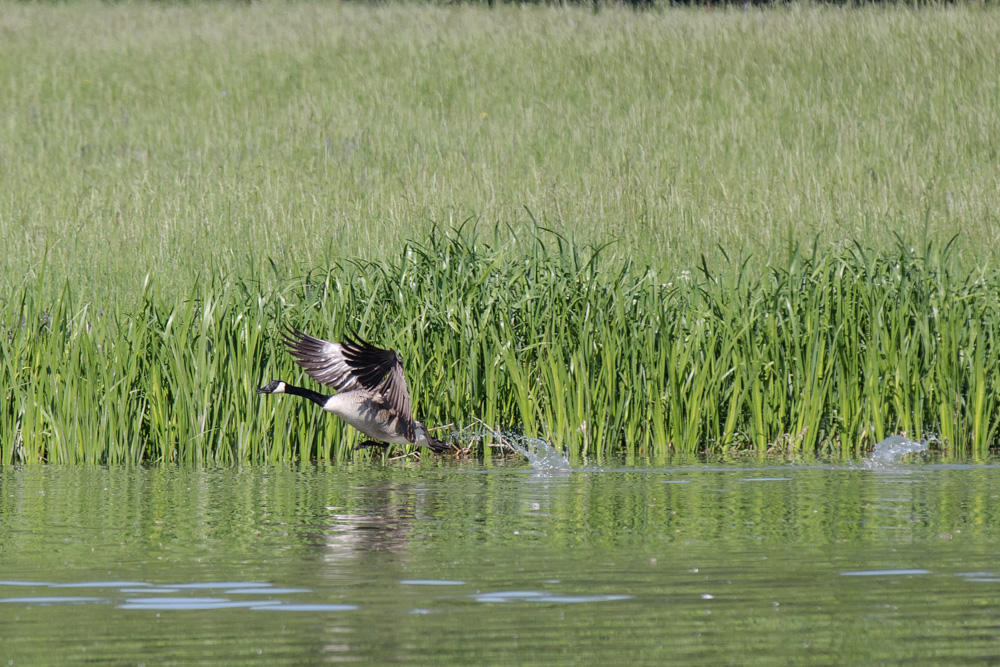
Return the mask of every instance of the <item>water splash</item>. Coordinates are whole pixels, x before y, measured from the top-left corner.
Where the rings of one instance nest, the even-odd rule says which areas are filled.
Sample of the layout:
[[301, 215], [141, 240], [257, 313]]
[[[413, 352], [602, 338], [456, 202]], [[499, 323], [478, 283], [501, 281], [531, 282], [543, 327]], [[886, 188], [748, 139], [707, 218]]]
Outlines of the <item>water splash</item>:
[[465, 439], [482, 440], [488, 436], [496, 443], [492, 446], [518, 453], [525, 457], [534, 470], [536, 474], [546, 474], [568, 472], [573, 469], [566, 455], [545, 440], [501, 431], [492, 428], [480, 421], [475, 433]]
[[882, 469], [894, 467], [900, 465], [905, 456], [927, 451], [931, 442], [939, 441], [934, 437], [929, 437], [920, 442], [913, 441], [900, 434], [888, 437], [877, 443], [870, 457], [864, 461], [864, 466], [870, 469]]
[[559, 472], [567, 472], [573, 470], [566, 455], [561, 452], [545, 440], [520, 436], [507, 436], [503, 439], [525, 457], [536, 472], [544, 473]]

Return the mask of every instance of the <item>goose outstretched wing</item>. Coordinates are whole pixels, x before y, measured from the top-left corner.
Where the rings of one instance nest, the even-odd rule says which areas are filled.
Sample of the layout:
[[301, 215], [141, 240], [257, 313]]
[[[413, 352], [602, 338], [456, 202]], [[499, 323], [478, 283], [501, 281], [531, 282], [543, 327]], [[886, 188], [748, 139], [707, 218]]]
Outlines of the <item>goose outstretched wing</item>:
[[286, 332], [283, 340], [298, 365], [303, 368], [310, 377], [341, 392], [349, 391], [360, 388], [370, 391], [398, 417], [405, 430], [407, 439], [412, 442], [415, 438], [409, 391], [402, 365], [402, 358], [396, 351], [379, 348], [366, 342], [355, 334], [348, 337], [341, 343], [332, 343], [290, 328]]

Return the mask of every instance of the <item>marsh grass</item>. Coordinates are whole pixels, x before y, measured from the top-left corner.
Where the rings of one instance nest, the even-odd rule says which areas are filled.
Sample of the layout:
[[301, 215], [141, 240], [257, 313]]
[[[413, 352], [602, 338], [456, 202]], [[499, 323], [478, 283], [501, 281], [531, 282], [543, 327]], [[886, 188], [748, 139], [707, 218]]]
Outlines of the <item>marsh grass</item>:
[[287, 323], [335, 340], [351, 327], [379, 343], [402, 351], [417, 414], [431, 425], [452, 424], [455, 432], [480, 420], [501, 430], [544, 439], [575, 458], [659, 458], [674, 453], [773, 452], [860, 457], [877, 441], [900, 431], [915, 439], [939, 435], [946, 455], [983, 457], [996, 441], [1000, 412], [996, 374], [1000, 276], [955, 277], [948, 268], [947, 250], [899, 248], [891, 255], [856, 247], [842, 253], [792, 249], [787, 266], [762, 274], [727, 265], [665, 278], [540, 230], [528, 255], [513, 242], [494, 248], [459, 230], [434, 234], [388, 261], [347, 260], [262, 293], [255, 283], [221, 277], [199, 287], [180, 305], [157, 302], [153, 285], [147, 283], [141, 307], [101, 312], [75, 305], [71, 289], [44, 310], [26, 288], [3, 326], [7, 341], [0, 359], [2, 461], [215, 462], [349, 458], [358, 435], [304, 401], [256, 395], [255, 389], [273, 378], [302, 382], [303, 375], [280, 345], [279, 327]]
[[889, 433], [940, 434], [949, 453], [982, 455], [996, 439], [996, 261], [999, 244], [1000, 14], [985, 6], [835, 8], [797, 4], [765, 11], [683, 9], [640, 13], [610, 8], [595, 15], [582, 8], [325, 4], [25, 4], [0, 1], [0, 166], [0, 245], [5, 253], [0, 273], [0, 460], [125, 462], [344, 459], [357, 436], [307, 405], [253, 393], [267, 379], [299, 377], [277, 337], [285, 322], [334, 339], [349, 326], [403, 352], [419, 418], [461, 429], [475, 421], [551, 441], [574, 457], [649, 456], [706, 451], [858, 453]]

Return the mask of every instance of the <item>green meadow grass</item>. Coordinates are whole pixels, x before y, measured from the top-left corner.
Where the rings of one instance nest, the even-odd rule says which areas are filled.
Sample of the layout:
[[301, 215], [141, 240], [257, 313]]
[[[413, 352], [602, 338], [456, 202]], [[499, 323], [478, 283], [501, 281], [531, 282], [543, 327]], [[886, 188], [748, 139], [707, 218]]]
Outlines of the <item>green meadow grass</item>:
[[996, 440], [994, 392], [997, 251], [1000, 247], [1000, 12], [984, 6], [835, 8], [796, 5], [763, 11], [685, 9], [645, 12], [526, 7], [322, 4], [22, 4], [0, 1], [0, 243], [5, 257], [0, 269], [0, 461], [111, 461], [345, 459], [357, 438], [310, 406], [253, 393], [270, 378], [299, 378], [276, 335], [285, 322], [333, 339], [349, 326], [403, 352], [419, 418], [459, 430], [481, 419], [486, 424], [551, 439], [574, 456], [664, 456], [671, 452], [751, 450], [856, 455], [886, 434], [940, 435], [953, 455], [983, 455]]
[[610, 252], [672, 273], [691, 268], [700, 253], [748, 257], [758, 269], [782, 255], [790, 238], [843, 248], [855, 239], [871, 247], [891, 247], [897, 233], [919, 244], [925, 231], [942, 244], [958, 233], [955, 257], [969, 266], [995, 264], [1000, 243], [1000, 177], [996, 137], [1000, 136], [1000, 11], [969, 5], [914, 9], [877, 7], [852, 10], [797, 5], [766, 11], [683, 9], [637, 13], [614, 9], [593, 14], [584, 9], [403, 5], [374, 7], [349, 3], [39, 4], [4, 2], [0, 6], [0, 165], [0, 244], [6, 250], [0, 292], [9, 294], [48, 257], [46, 294], [57, 295], [66, 279], [86, 300], [137, 299], [147, 272], [170, 299], [184, 295], [199, 278], [221, 271], [243, 276], [257, 259], [271, 258], [291, 275], [345, 257], [395, 257], [405, 241], [474, 217], [485, 228], [531, 229], [528, 208], [542, 225], [583, 243], [617, 242]]

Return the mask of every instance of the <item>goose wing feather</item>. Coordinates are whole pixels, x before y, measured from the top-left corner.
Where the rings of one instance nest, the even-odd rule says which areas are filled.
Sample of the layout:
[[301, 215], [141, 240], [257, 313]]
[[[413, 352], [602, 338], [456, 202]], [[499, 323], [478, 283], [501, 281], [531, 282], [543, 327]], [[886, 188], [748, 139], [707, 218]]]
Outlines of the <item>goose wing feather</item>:
[[415, 429], [412, 416], [410, 396], [402, 365], [402, 358], [396, 351], [383, 349], [368, 343], [355, 334], [351, 334], [341, 343], [332, 343], [290, 328], [285, 333], [284, 342], [296, 362], [313, 379], [340, 392], [363, 389], [373, 393], [399, 419], [408, 440], [412, 442], [415, 438]]

